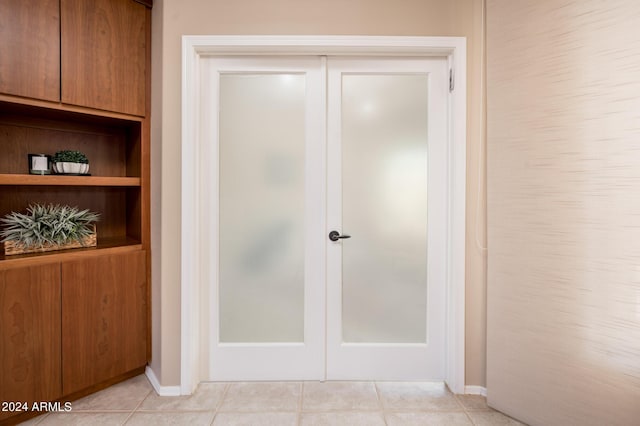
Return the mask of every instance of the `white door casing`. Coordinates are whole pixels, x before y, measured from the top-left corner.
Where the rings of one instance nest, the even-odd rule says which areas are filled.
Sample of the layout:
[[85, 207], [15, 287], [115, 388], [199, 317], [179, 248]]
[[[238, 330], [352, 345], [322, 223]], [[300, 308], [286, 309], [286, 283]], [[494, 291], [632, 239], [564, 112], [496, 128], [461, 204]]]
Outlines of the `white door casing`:
[[[446, 288], [446, 369], [444, 379], [454, 392], [462, 393], [464, 389], [464, 244], [465, 146], [465, 42], [463, 38], [393, 37], [245, 37], [223, 36], [184, 36], [183, 41], [183, 133], [182, 166], [182, 241], [181, 388], [182, 394], [191, 394], [199, 382], [210, 376], [210, 367], [207, 363], [210, 358], [208, 304], [211, 297], [206, 283], [216, 279], [216, 267], [210, 263], [217, 256], [215, 244], [202, 235], [214, 235], [211, 226], [211, 213], [217, 210], [217, 193], [211, 190], [210, 183], [215, 174], [211, 160], [217, 160], [212, 144], [202, 136], [211, 131], [206, 102], [201, 97], [204, 83], [202, 62], [212, 57], [243, 55], [369, 55], [380, 56], [445, 57], [456, 79], [456, 87], [448, 96], [446, 176], [447, 177], [445, 274]], [[320, 155], [322, 162], [315, 167], [325, 168], [324, 155]], [[325, 255], [320, 248], [314, 255]], [[323, 138], [323, 129], [318, 129]]]

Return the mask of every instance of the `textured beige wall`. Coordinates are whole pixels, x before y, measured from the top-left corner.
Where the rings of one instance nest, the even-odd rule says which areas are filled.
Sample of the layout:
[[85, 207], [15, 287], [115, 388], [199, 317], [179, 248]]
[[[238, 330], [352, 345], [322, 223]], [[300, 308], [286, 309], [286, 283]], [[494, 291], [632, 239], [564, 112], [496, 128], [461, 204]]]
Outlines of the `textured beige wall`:
[[161, 59], [154, 61], [153, 76], [161, 81], [154, 84], [153, 109], [154, 132], [152, 136], [153, 150], [161, 150], [161, 155], [154, 156], [153, 168], [162, 172], [154, 174], [153, 185], [161, 190], [152, 203], [162, 214], [154, 217], [155, 240], [160, 242], [160, 250], [154, 251], [153, 263], [159, 270], [154, 276], [154, 289], [162, 295], [154, 300], [154, 310], [161, 310], [160, 315], [154, 315], [153, 327], [155, 340], [162, 336], [160, 345], [154, 345], [154, 370], [160, 377], [162, 386], [179, 384], [180, 364], [180, 238], [181, 66], [181, 36], [198, 34], [259, 35], [379, 35], [414, 36], [466, 36], [468, 45], [468, 119], [467, 272], [467, 384], [484, 386], [485, 380], [485, 254], [476, 246], [476, 240], [484, 241], [484, 201], [477, 202], [477, 194], [484, 192], [478, 167], [481, 163], [483, 124], [481, 106], [481, 89], [482, 0], [199, 0], [168, 1], [156, 0], [154, 7], [162, 7], [160, 15], [154, 13], [154, 25], [162, 25], [161, 43]]
[[490, 405], [533, 425], [640, 425], [640, 3], [636, 0], [487, 0], [487, 34], [489, 270], [487, 391]]

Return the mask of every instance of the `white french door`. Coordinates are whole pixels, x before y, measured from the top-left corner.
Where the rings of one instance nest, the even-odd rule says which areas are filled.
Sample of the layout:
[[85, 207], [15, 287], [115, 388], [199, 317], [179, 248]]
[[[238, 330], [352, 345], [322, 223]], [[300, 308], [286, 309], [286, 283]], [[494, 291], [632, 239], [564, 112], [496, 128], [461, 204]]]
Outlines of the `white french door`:
[[327, 375], [328, 379], [444, 380], [445, 364], [445, 284], [447, 196], [446, 192], [447, 136], [447, 65], [445, 59], [382, 59], [330, 58], [328, 69], [328, 228], [351, 237], [327, 242]]
[[204, 130], [210, 137], [212, 149], [212, 166], [219, 171], [211, 176], [211, 190], [218, 193], [212, 199], [216, 201], [211, 235], [217, 248], [211, 256], [212, 263], [216, 265], [210, 305], [210, 380], [275, 380], [316, 379], [324, 375], [324, 239], [321, 231], [324, 225], [323, 175], [325, 91], [322, 58], [207, 58], [203, 102], [211, 120]]
[[205, 58], [201, 103], [208, 119], [199, 126], [210, 147], [204, 152], [211, 164], [210, 180], [213, 204], [209, 234], [215, 247], [209, 255], [214, 274], [210, 289], [209, 324], [209, 380], [317, 380], [330, 379], [407, 380], [442, 380], [445, 373], [445, 347], [447, 179], [447, 64], [444, 58], [236, 57]]

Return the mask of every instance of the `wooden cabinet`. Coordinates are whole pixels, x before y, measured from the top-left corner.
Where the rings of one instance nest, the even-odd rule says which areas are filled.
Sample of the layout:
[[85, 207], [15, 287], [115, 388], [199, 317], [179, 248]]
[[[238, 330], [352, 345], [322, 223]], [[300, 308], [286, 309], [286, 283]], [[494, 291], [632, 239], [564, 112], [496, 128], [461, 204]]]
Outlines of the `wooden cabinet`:
[[[148, 153], [148, 141], [143, 133], [146, 121], [133, 117], [126, 119], [104, 117], [0, 102], [0, 168], [0, 217], [14, 211], [24, 211], [31, 203], [52, 204], [65, 204], [98, 212], [101, 216], [97, 226], [98, 248], [148, 243]], [[80, 150], [88, 156], [91, 176], [29, 175], [28, 153], [40, 153], [51, 154], [64, 149]], [[0, 252], [0, 261], [5, 258]]]
[[[60, 267], [58, 263], [0, 269], [0, 402], [28, 402], [30, 407], [33, 402], [53, 401], [62, 395], [61, 364], [61, 298]], [[0, 421], [15, 413], [0, 410]]]
[[[36, 258], [26, 256], [9, 263], [0, 262], [0, 401], [27, 403], [29, 408], [35, 402], [51, 402], [67, 396], [87, 393], [101, 383], [108, 383], [133, 371], [140, 371], [147, 363], [148, 325], [147, 308], [148, 290], [146, 274], [146, 253], [137, 247], [59, 254], [57, 262], [40, 264]], [[0, 411], [0, 424], [15, 415], [21, 415], [20, 411]]]
[[60, 101], [60, 27], [59, 0], [0, 0], [0, 93], [8, 94], [51, 101]]
[[147, 323], [146, 306], [147, 291], [145, 259], [143, 250], [132, 253], [95, 257], [62, 263], [62, 312], [63, 394], [69, 394], [125, 373], [146, 364]]
[[0, 0], [0, 93], [139, 116], [146, 116], [148, 92], [150, 49], [150, 10], [142, 3], [131, 0]]
[[[0, 218], [13, 211], [24, 211], [32, 203], [65, 204], [101, 213], [97, 228], [97, 247], [23, 255], [6, 256], [0, 244], [0, 401], [51, 401], [82, 396], [142, 371], [150, 356], [149, 312], [150, 240], [150, 150], [149, 131], [150, 3], [131, 0], [0, 0]], [[28, 154], [51, 154], [66, 149], [83, 151], [89, 159], [89, 176], [29, 175]], [[17, 419], [0, 413], [0, 425]]]
[[71, 104], [141, 116], [145, 115], [146, 63], [146, 53], [148, 48], [147, 29], [148, 23], [146, 6], [131, 0], [60, 0], [61, 20], [61, 36], [62, 102]]

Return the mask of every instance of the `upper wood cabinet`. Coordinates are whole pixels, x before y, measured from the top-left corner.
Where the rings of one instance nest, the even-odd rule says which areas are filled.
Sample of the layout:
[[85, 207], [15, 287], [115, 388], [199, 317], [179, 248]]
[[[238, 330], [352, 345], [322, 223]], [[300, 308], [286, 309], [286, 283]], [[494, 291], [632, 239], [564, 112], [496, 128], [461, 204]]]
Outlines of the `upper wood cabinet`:
[[146, 116], [150, 46], [150, 3], [130, 0], [0, 0], [0, 93], [138, 116]]
[[60, 21], [59, 0], [0, 0], [0, 93], [59, 102], [60, 98]]
[[147, 32], [147, 8], [142, 4], [132, 0], [60, 0], [61, 28], [62, 102], [70, 104], [142, 116], [145, 116], [145, 103], [147, 51], [148, 47]]

